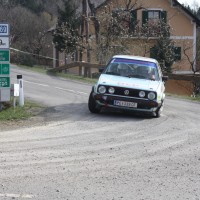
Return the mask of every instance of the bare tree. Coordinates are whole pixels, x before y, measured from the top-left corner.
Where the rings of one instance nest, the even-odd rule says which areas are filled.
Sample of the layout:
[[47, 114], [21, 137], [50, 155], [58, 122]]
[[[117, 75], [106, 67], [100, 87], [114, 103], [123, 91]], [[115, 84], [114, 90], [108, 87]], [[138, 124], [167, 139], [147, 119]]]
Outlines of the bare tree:
[[[141, 37], [142, 30], [139, 26], [139, 21], [135, 17], [137, 10], [145, 9], [140, 0], [136, 0], [132, 1], [133, 0], [122, 0], [124, 1], [115, 0], [115, 7], [111, 0], [109, 4], [106, 4], [97, 10], [93, 7], [95, 7], [91, 0], [88, 0], [90, 8], [92, 15], [92, 19], [94, 23], [96, 40], [96, 47], [93, 49], [97, 49], [96, 53], [97, 55], [97, 60], [101, 63], [106, 63], [112, 55], [120, 53], [128, 54], [132, 53], [129, 50], [129, 40], [134, 37]], [[141, 40], [143, 44], [143, 49], [146, 49], [144, 54], [146, 54], [149, 47], [149, 40], [150, 35], [145, 36], [142, 34], [143, 40]]]
[[[192, 45], [193, 46], [188, 46], [187, 42], [186, 44], [185, 42], [184, 45], [183, 52], [190, 66], [190, 69], [193, 73], [194, 74], [198, 73], [200, 70], [200, 61], [199, 63], [200, 59], [200, 34], [198, 34], [197, 39], [197, 43]], [[194, 45], [196, 49], [196, 53], [195, 56], [191, 56], [191, 52], [193, 51]]]
[[[141, 24], [137, 18], [137, 10], [146, 10], [141, 1], [137, 0], [125, 0], [121, 1], [119, 0], [111, 1], [98, 9], [98, 13], [94, 8], [94, 4], [89, 0], [90, 9], [93, 11], [92, 15], [95, 27], [96, 43], [96, 48], [97, 60], [101, 63], [105, 63], [115, 54], [133, 54], [133, 52], [137, 52], [137, 55], [141, 55], [145, 56], [149, 55], [152, 45], [155, 45], [156, 55], [162, 65], [163, 71], [171, 72], [172, 63], [173, 65], [175, 55], [174, 50], [174, 44], [170, 37], [170, 27], [167, 22], [165, 18], [161, 19], [155, 23], [150, 22]], [[158, 40], [151, 40], [152, 37]], [[133, 49], [133, 45], [138, 49]], [[130, 44], [134, 41], [135, 45]]]
[[[9, 6], [11, 7], [7, 6], [6, 7], [0, 8], [0, 15], [1, 21], [3, 21], [9, 23], [11, 28], [10, 35], [10, 43], [11, 47], [24, 51], [28, 53], [37, 54], [39, 59], [40, 54], [48, 56], [52, 56], [52, 42], [51, 35], [47, 33], [48, 30], [52, 25], [49, 21], [45, 15], [41, 14], [42, 15], [37, 15], [33, 13], [27, 9], [21, 6], [13, 6], [15, 7]], [[12, 57], [13, 61], [15, 61], [16, 57]], [[27, 54], [22, 56], [22, 58], [23, 58], [29, 54]]]
[[193, 73], [193, 78], [192, 82], [193, 86], [193, 96], [195, 97], [200, 94], [200, 81], [194, 77], [200, 72], [200, 34], [198, 34], [197, 39], [197, 43], [193, 45], [195, 45], [197, 50], [195, 56], [193, 57], [192, 58], [191, 53], [193, 50], [193, 46], [188, 46], [188, 44], [184, 44], [183, 52], [189, 65], [190, 65], [190, 68]]

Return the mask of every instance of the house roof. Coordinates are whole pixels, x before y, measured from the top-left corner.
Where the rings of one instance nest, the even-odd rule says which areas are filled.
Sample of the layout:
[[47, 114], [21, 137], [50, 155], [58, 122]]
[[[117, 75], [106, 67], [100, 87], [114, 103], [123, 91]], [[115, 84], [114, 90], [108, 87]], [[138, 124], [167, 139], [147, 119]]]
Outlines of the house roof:
[[183, 11], [191, 17], [194, 21], [195, 22], [197, 23], [197, 26], [200, 26], [200, 19], [199, 19], [190, 11], [180, 3], [176, 0], [173, 0], [174, 5], [172, 6], [176, 6], [183, 10]]
[[[112, 0], [99, 0], [100, 1], [97, 7], [95, 8], [97, 9], [108, 4], [109, 2], [110, 1]], [[100, 2], [101, 2], [101, 3], [100, 4]]]
[[[200, 26], [200, 19], [199, 19], [190, 11], [180, 3], [179, 2], [178, 0], [173, 0], [173, 5], [174, 7], [178, 7], [182, 10], [192, 18], [195, 23], [196, 21], [197, 26]], [[96, 9], [100, 8], [100, 7], [104, 6], [110, 2], [108, 1], [112, 1], [110, 0], [96, 0], [97, 5], [98, 5]]]

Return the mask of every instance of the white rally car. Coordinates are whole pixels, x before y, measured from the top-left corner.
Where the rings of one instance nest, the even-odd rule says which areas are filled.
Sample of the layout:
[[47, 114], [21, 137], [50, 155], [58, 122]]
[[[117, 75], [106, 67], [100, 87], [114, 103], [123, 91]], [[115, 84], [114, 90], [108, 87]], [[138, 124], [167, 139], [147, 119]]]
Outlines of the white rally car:
[[161, 112], [163, 109], [163, 105], [165, 97], [165, 86], [164, 84], [168, 77], [162, 75], [161, 69], [158, 62], [154, 59], [143, 57], [133, 56], [119, 55], [115, 55], [111, 60], [105, 68], [100, 72], [102, 72], [97, 83], [93, 87], [91, 93], [89, 97], [88, 105], [90, 112], [95, 113], [100, 112], [102, 107], [109, 107], [119, 109], [127, 110], [149, 114], [156, 117], [160, 117]]

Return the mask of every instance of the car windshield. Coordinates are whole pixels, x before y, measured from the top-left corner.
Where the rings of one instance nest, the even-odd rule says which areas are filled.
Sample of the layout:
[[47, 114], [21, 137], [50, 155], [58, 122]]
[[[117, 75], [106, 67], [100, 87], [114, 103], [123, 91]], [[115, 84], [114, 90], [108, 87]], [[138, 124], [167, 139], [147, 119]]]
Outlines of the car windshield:
[[104, 74], [107, 74], [120, 76], [132, 78], [146, 79], [151, 80], [159, 80], [159, 78], [157, 66], [155, 63], [146, 61], [136, 60], [130, 59], [114, 58], [109, 64], [104, 72]]

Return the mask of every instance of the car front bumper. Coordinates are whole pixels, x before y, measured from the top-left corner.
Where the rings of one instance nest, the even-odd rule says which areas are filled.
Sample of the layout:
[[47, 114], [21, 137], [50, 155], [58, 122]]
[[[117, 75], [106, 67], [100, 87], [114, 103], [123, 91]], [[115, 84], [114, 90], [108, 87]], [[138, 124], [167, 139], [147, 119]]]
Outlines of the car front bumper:
[[[108, 107], [117, 109], [128, 110], [137, 112], [150, 113], [154, 113], [161, 105], [161, 103], [158, 103], [158, 102], [146, 99], [130, 97], [114, 95], [100, 94], [93, 93], [93, 96], [96, 102], [99, 107]], [[115, 106], [114, 101], [129, 102], [135, 103], [136, 105], [136, 107], [122, 106], [116, 105]]]

